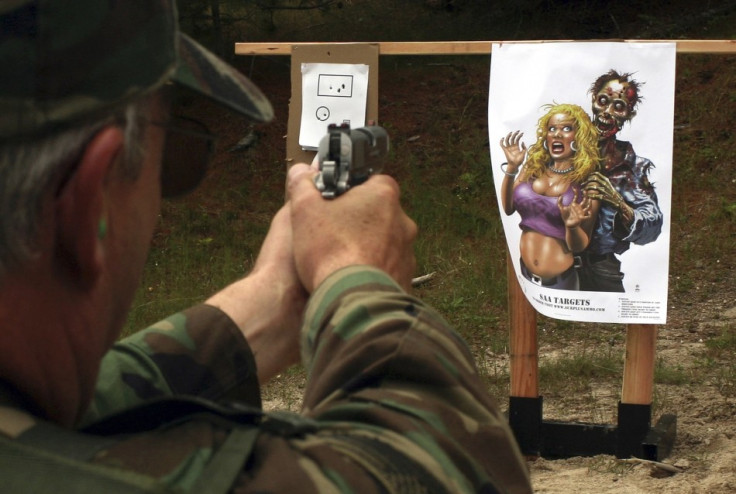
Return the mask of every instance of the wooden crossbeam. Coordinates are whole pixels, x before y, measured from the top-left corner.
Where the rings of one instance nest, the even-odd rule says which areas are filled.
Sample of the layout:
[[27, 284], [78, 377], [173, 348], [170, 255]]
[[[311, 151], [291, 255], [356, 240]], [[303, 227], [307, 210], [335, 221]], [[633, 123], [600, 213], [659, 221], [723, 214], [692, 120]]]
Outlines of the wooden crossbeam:
[[[637, 43], [662, 43], [667, 42], [676, 43], [676, 52], [681, 53], [736, 53], [736, 40], [641, 40], [637, 39], [627, 40], [538, 40], [516, 41], [449, 41], [427, 42], [366, 42], [378, 45], [380, 55], [490, 55], [493, 43], [548, 43], [582, 41], [590, 42], [603, 41]], [[287, 42], [271, 43], [236, 42], [235, 47], [235, 55], [291, 55], [293, 45], [318, 45], [324, 43], [291, 43]]]

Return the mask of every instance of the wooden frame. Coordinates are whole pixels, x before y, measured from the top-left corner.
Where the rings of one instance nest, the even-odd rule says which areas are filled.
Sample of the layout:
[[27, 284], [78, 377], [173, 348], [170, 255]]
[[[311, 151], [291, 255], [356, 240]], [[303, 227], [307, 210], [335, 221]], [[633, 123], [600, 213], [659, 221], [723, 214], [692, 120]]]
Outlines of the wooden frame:
[[[507, 258], [508, 280], [508, 308], [510, 339], [510, 394], [509, 421], [524, 454], [535, 456], [567, 457], [580, 455], [613, 454], [620, 458], [635, 456], [651, 460], [659, 460], [669, 455], [676, 433], [676, 416], [664, 414], [655, 428], [650, 428], [657, 329], [657, 325], [631, 324], [627, 326], [625, 358], [621, 398], [618, 410], [618, 426], [553, 422], [542, 420], [542, 398], [539, 394], [538, 373], [537, 314], [520, 289], [511, 261]], [[378, 45], [380, 55], [489, 55], [495, 43], [544, 43], [573, 42], [577, 40], [533, 40], [529, 41], [452, 41], [430, 42], [372, 42], [367, 44]], [[675, 43], [677, 53], [736, 54], [736, 40], [584, 40], [636, 43]], [[235, 55], [291, 55], [294, 45], [320, 45], [324, 43], [235, 43]]]

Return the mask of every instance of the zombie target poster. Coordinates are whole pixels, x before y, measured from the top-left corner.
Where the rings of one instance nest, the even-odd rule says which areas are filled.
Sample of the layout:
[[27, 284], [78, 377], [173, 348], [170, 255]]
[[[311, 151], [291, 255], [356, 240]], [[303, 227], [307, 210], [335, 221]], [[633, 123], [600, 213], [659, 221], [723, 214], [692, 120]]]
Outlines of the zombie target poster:
[[547, 43], [505, 43], [492, 45], [488, 120], [491, 166], [499, 209], [515, 274], [528, 300], [539, 313], [558, 319], [597, 322], [660, 324], [666, 323], [669, 256], [676, 44], [672, 43], [555, 42]]

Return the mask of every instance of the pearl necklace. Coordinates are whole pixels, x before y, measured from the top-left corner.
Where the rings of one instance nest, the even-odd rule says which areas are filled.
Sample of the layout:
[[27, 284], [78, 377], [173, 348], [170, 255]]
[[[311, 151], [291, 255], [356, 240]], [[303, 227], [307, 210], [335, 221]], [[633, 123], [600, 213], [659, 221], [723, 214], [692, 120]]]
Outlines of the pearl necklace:
[[566, 174], [574, 170], [574, 164], [569, 167], [565, 169], [559, 170], [554, 168], [554, 167], [551, 163], [548, 167], [550, 171], [554, 173], [559, 174], [561, 175]]

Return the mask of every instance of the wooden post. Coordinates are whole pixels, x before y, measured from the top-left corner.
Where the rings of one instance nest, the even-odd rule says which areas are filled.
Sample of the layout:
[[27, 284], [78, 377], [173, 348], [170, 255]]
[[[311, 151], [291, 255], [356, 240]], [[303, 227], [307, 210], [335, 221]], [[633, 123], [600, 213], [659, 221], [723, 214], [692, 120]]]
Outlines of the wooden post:
[[537, 313], [526, 298], [517, 279], [513, 264], [509, 256], [507, 256], [507, 264], [510, 340], [510, 396], [515, 397], [535, 398], [539, 397], [538, 371]]
[[631, 324], [627, 326], [626, 349], [621, 402], [627, 404], [650, 405], [652, 401], [654, 376], [655, 354], [657, 325]]

